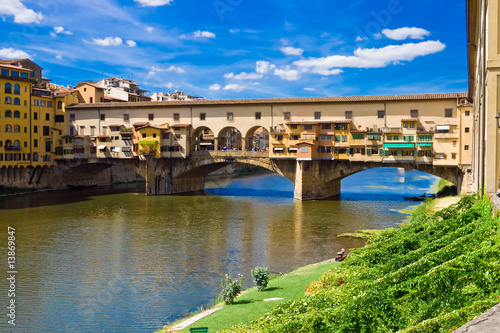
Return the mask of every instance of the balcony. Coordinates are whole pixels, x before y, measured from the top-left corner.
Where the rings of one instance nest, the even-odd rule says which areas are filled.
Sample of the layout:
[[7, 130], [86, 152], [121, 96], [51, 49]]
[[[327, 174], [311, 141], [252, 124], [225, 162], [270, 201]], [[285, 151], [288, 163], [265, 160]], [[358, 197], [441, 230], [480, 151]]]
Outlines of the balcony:
[[4, 147], [5, 151], [21, 151], [21, 147], [17, 146], [13, 146], [9, 145], [10, 146], [6, 146]]
[[383, 133], [402, 133], [402, 131], [401, 127], [384, 127], [382, 130]]

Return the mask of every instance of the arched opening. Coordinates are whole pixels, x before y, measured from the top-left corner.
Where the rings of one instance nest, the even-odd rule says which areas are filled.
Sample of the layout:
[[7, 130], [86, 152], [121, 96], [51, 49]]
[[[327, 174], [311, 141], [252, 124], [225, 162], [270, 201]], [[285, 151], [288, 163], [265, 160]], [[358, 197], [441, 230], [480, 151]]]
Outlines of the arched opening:
[[5, 87], [4, 92], [6, 93], [10, 93], [8, 94], [12, 93], [12, 88], [11, 84], [7, 82], [6, 84], [5, 82]]
[[14, 131], [15, 133], [19, 133], [20, 131], [20, 126], [18, 125], [14, 125]]
[[219, 132], [218, 137], [218, 150], [242, 150], [243, 142], [241, 132], [237, 128], [233, 127], [225, 127]]
[[191, 144], [192, 144], [191, 151], [211, 151], [215, 150], [215, 137], [213, 132], [210, 128], [206, 127], [198, 127], [193, 133]]
[[5, 132], [12, 132], [12, 125], [8, 124], [6, 124], [5, 127]]
[[20, 105], [20, 99], [16, 97], [15, 99], [14, 97], [14, 105]]
[[62, 109], [62, 105], [63, 105], [62, 101], [58, 101], [57, 106], [58, 109]]
[[248, 151], [268, 151], [269, 147], [269, 132], [266, 128], [262, 127], [255, 126], [248, 130], [245, 137], [245, 149]]
[[5, 113], [5, 117], [7, 118], [11, 118], [12, 116], [12, 111], [10, 110], [6, 110]]
[[16, 111], [18, 110], [14, 111], [14, 118], [20, 118], [20, 111]]
[[20, 94], [20, 88], [19, 84], [14, 84], [14, 94]]
[[5, 97], [5, 104], [12, 104], [12, 98], [10, 97]]

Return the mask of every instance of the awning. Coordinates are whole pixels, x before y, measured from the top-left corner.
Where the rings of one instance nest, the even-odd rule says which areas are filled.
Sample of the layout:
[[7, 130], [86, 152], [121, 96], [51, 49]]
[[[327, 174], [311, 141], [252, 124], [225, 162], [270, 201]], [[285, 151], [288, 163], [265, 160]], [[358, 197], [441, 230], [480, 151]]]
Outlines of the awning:
[[436, 128], [436, 130], [440, 131], [443, 130], [450, 130], [450, 125], [437, 125]]
[[214, 143], [209, 143], [201, 142], [200, 144], [201, 146], [208, 145], [214, 145]]
[[385, 143], [384, 146], [384, 148], [413, 148], [415, 147], [414, 143]]
[[96, 148], [100, 150], [105, 150], [107, 146], [105, 145], [100, 145]]
[[287, 149], [291, 152], [294, 151], [297, 151], [297, 148], [291, 148], [293, 147]]
[[285, 149], [283, 148], [274, 148], [274, 151], [282, 151]]
[[417, 143], [417, 146], [422, 147], [431, 147], [432, 145], [432, 143], [430, 142], [422, 143], [424, 142], [420, 143], [421, 142]]

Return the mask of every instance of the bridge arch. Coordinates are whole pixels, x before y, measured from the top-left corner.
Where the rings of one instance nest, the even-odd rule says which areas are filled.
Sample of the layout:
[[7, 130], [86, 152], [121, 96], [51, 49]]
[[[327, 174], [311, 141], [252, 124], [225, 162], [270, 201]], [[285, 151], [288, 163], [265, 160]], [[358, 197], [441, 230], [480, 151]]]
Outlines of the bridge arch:
[[192, 147], [191, 151], [204, 151], [211, 150], [211, 151], [215, 150], [216, 145], [214, 131], [209, 127], [205, 126], [201, 126], [196, 128], [193, 132], [191, 139]]
[[250, 128], [246, 133], [244, 138], [245, 142], [245, 151], [268, 151], [269, 147], [269, 133], [268, 129], [262, 126], [258, 125]]
[[236, 127], [230, 126], [226, 126], [220, 130], [217, 136], [218, 140], [218, 150], [242, 150], [243, 146], [242, 135], [240, 131]]

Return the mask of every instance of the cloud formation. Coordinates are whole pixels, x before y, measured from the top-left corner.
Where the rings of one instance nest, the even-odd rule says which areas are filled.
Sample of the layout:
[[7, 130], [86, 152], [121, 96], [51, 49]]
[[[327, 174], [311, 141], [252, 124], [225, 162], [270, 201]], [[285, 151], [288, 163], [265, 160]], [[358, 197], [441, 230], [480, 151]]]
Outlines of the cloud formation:
[[423, 39], [425, 35], [426, 36], [430, 35], [430, 32], [424, 29], [413, 27], [402, 27], [404, 28], [400, 28], [392, 30], [388, 29], [384, 29], [382, 30], [382, 34], [386, 36], [387, 38], [395, 40], [404, 40], [408, 38], [413, 39]]
[[222, 89], [225, 90], [230, 90], [238, 92], [241, 92], [245, 87], [241, 85], [236, 84], [232, 83], [234, 84], [228, 84]]
[[447, 46], [439, 41], [427, 41], [419, 43], [409, 43], [401, 45], [391, 45], [380, 48], [359, 48], [354, 51], [354, 55], [350, 56], [339, 55], [335, 55], [319, 58], [310, 58], [303, 60], [296, 60], [293, 64], [305, 71], [309, 71], [323, 75], [332, 75], [340, 73], [338, 68], [380, 68], [388, 66], [390, 64], [396, 64], [402, 61], [412, 61], [414, 58], [439, 52], [443, 50]]
[[[96, 46], [97, 45], [105, 47], [114, 46], [114, 47], [123, 45], [123, 40], [119, 37], [107, 37], [102, 39], [100, 38], [93, 38], [93, 42]], [[135, 41], [131, 40], [126, 40], [125, 44], [129, 46], [130, 47], [134, 47], [137, 45]]]
[[14, 59], [27, 58], [31, 58], [31, 56], [27, 53], [21, 50], [16, 49], [12, 48], [3, 48], [1, 49], [0, 50], [0, 59]]
[[14, 22], [19, 24], [40, 23], [44, 17], [41, 13], [37, 13], [31, 9], [29, 9], [19, 0], [5, 0], [0, 2], [0, 15], [10, 15], [14, 16]]
[[270, 72], [276, 68], [277, 67], [273, 64], [267, 61], [257, 61], [256, 64], [256, 72], [262, 74], [266, 74]]
[[213, 84], [209, 86], [209, 90], [215, 91], [219, 91], [222, 88], [221, 85], [220, 85], [216, 83], [217, 84]]
[[206, 38], [211, 38], [215, 39], [216, 37], [216, 35], [212, 32], [198, 30], [188, 34], [184, 34], [180, 35], [180, 38], [183, 39], [187, 39]]
[[134, 1], [139, 3], [144, 7], [155, 7], [160, 6], [169, 5], [174, 1], [172, 0], [134, 0]]
[[55, 26], [57, 27], [53, 27], [53, 31], [49, 34], [53, 37], [56, 37], [58, 34], [73, 35], [73, 33], [71, 31], [65, 30], [65, 28], [61, 26]]
[[293, 69], [290, 68], [290, 65], [288, 65], [283, 68], [285, 69], [275, 69], [274, 74], [280, 77], [280, 79], [284, 80], [293, 81], [298, 80], [300, 76], [300, 74], [297, 70]]
[[299, 48], [295, 48], [291, 46], [285, 46], [287, 47], [282, 47], [280, 50], [286, 55], [296, 55], [301, 56], [304, 51], [303, 49]]

